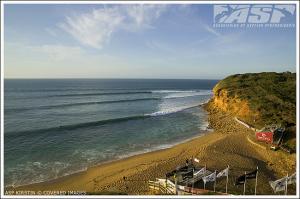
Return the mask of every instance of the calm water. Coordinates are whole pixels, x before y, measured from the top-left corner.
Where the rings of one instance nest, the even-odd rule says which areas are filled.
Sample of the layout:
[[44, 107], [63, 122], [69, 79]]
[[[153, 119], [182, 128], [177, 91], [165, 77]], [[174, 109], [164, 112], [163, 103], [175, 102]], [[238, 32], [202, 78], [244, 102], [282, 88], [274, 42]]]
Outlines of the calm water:
[[76, 80], [5, 80], [4, 123], [5, 185], [19, 185], [48, 180], [83, 170], [90, 166], [103, 162], [145, 152], [168, 147], [201, 134], [207, 127], [206, 113], [198, 105], [207, 101], [211, 96], [211, 90], [216, 83], [215, 80], [116, 80], [109, 79], [95, 80]]

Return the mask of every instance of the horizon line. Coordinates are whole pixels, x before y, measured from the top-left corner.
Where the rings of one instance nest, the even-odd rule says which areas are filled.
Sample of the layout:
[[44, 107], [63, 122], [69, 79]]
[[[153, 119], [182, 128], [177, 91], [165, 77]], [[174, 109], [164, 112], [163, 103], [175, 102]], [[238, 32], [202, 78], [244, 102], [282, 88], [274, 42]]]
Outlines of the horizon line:
[[134, 78], [136, 77], [130, 78], [79, 78], [81, 77], [75, 78], [71, 78], [67, 77], [57, 78], [52, 77], [48, 78], [5, 78], [4, 76], [3, 80], [45, 80], [50, 80], [67, 79], [76, 79], [81, 80], [79, 79], [84, 79], [89, 80], [87, 79], [100, 80], [100, 79], [107, 80], [222, 80], [219, 78]]
[[3, 78], [4, 82], [6, 80], [212, 80], [219, 81], [223, 79], [224, 78], [218, 78], [220, 79], [214, 78], [211, 79], [207, 78], [189, 78], [191, 79], [185, 78], [149, 78]]

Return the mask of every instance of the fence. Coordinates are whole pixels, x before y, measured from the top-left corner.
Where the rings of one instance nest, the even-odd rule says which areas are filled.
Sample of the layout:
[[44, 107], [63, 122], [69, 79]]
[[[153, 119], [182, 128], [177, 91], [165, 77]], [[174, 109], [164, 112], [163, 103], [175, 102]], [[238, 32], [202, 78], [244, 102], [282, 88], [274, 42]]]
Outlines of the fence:
[[[156, 181], [150, 181], [148, 182], [149, 188], [156, 191], [160, 194], [174, 195], [176, 192], [175, 184], [169, 180], [167, 180], [167, 184], [165, 179], [161, 179], [157, 178]], [[180, 195], [193, 195], [191, 194], [202, 195], [208, 194], [212, 191], [206, 189], [202, 189], [189, 187], [180, 185], [177, 185], [177, 194]], [[221, 192], [215, 192], [215, 194], [220, 195], [228, 195], [228, 194]]]
[[167, 194], [167, 195], [171, 194], [171, 195], [175, 194], [175, 185], [173, 186], [171, 185], [169, 180], [167, 180], [167, 184], [165, 183], [165, 179], [156, 179], [156, 181], [150, 181], [148, 182], [149, 188], [155, 190], [155, 191], [159, 191], [159, 193], [163, 194]]

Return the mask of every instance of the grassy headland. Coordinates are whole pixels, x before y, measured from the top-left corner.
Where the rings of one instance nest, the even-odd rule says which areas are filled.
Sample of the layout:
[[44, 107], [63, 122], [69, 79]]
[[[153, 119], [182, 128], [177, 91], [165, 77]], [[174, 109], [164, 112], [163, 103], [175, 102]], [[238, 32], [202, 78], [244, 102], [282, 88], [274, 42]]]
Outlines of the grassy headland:
[[214, 97], [212, 100], [213, 105], [225, 111], [232, 113], [255, 128], [260, 129], [264, 126], [274, 124], [286, 127], [287, 131], [287, 136], [285, 137], [285, 141], [290, 147], [295, 148], [296, 126], [296, 74], [288, 72], [281, 73], [269, 72], [265, 72], [263, 73], [256, 73], [238, 74], [230, 76], [220, 81], [214, 88]]

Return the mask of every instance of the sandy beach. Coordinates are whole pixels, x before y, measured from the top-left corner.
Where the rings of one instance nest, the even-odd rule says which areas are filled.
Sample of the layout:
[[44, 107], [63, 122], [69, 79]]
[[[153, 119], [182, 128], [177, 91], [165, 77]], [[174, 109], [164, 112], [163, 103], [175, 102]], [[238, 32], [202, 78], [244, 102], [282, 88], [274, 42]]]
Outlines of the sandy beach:
[[[189, 141], [175, 146], [171, 148], [138, 155], [104, 164], [90, 168], [86, 171], [68, 176], [63, 177], [56, 180], [18, 187], [13, 189], [15, 191], [33, 191], [33, 193], [45, 194], [54, 193], [48, 191], [71, 191], [86, 192], [86, 194], [136, 194], [141, 195], [154, 193], [148, 187], [147, 180], [155, 180], [155, 178], [164, 178], [166, 173], [185, 163], [185, 160], [194, 157], [201, 161], [195, 165], [200, 166], [207, 165], [207, 169], [211, 171], [224, 169], [228, 164], [230, 167], [228, 192], [234, 194], [242, 194], [243, 190], [243, 186], [234, 186], [235, 178], [247, 171], [253, 171], [258, 165], [258, 180], [257, 193], [264, 195], [274, 194], [268, 182], [283, 177], [288, 173], [291, 174], [295, 172], [296, 164], [296, 154], [287, 154], [281, 151], [273, 151], [255, 143], [249, 141], [248, 137], [255, 133], [235, 121], [232, 115], [222, 112], [211, 107], [208, 103], [205, 107], [209, 114], [209, 124], [213, 131]], [[224, 192], [225, 186], [226, 178], [218, 179], [216, 187], [217, 191]], [[246, 194], [250, 195], [254, 194], [254, 186], [255, 180], [250, 180], [247, 184]], [[288, 194], [295, 194], [295, 185], [289, 185]], [[125, 181], [123, 177], [127, 177]]]

